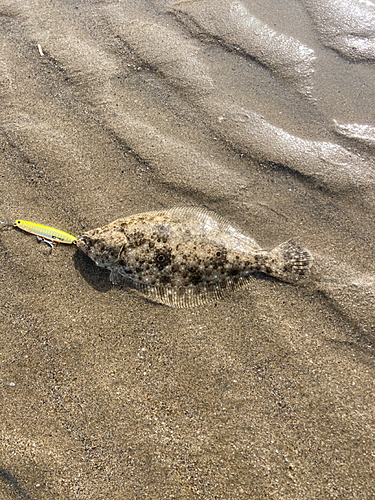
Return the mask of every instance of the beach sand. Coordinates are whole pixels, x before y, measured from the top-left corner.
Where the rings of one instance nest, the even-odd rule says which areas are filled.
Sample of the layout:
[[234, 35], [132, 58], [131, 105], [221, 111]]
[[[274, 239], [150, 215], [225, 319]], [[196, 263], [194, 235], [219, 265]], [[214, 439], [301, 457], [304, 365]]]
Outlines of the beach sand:
[[258, 274], [247, 289], [230, 294], [223, 300], [189, 309], [175, 309], [155, 304], [130, 289], [111, 286], [108, 271], [99, 268], [74, 246], [59, 245], [52, 251], [33, 236], [7, 226], [0, 230], [0, 499], [371, 499], [375, 492], [374, 385], [375, 295], [375, 73], [375, 2], [326, 0], [239, 2], [216, 0], [184, 2], [135, 0], [102, 2], [0, 0], [0, 220], [10, 222], [20, 218], [56, 227], [77, 236], [126, 215], [192, 204], [216, 211], [268, 249], [292, 237], [312, 252], [315, 262], [310, 279], [291, 284]]

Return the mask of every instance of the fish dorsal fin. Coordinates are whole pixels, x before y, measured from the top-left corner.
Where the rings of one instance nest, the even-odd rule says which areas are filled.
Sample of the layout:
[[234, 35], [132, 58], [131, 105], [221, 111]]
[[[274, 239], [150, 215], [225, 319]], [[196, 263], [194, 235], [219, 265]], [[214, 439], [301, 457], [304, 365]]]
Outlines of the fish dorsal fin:
[[255, 249], [261, 249], [257, 242], [251, 238], [243, 234], [241, 229], [227, 220], [225, 218], [218, 214], [205, 208], [192, 205], [193, 206], [179, 206], [163, 211], [148, 212], [147, 214], [157, 216], [167, 216], [192, 220], [210, 225], [212, 229], [216, 229], [226, 234], [230, 235], [243, 241]]
[[223, 282], [207, 285], [190, 285], [185, 287], [165, 286], [158, 286], [148, 285], [133, 279], [126, 275], [122, 275], [119, 271], [111, 272], [110, 280], [117, 286], [128, 286], [138, 291], [151, 300], [171, 307], [180, 308], [185, 308], [198, 306], [219, 300], [223, 298], [232, 291], [247, 287], [254, 278], [252, 275], [247, 276], [231, 277]]

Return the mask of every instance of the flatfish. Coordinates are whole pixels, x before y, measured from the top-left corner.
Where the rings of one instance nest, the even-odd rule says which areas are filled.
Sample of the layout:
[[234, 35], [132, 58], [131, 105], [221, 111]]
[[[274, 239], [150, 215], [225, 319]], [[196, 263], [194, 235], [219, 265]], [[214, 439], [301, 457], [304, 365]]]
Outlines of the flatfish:
[[99, 266], [111, 270], [110, 278], [113, 283], [124, 284], [136, 289], [152, 300], [172, 307], [190, 307], [222, 298], [227, 292], [247, 285], [254, 273], [263, 272], [277, 278], [299, 277], [308, 275], [313, 260], [310, 253], [291, 240], [281, 244], [270, 250], [264, 250], [252, 239], [246, 236], [237, 228], [216, 213], [197, 207], [178, 207], [167, 210], [151, 212], [134, 215], [117, 220], [103, 227], [89, 231], [77, 240], [77, 246]]

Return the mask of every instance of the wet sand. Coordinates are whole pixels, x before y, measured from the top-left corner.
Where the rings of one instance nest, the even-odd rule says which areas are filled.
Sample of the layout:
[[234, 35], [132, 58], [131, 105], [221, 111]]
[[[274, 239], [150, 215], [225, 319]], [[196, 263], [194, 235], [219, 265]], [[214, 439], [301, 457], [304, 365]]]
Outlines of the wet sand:
[[53, 226], [76, 235], [131, 214], [193, 204], [218, 212], [267, 249], [292, 237], [314, 253], [315, 264], [309, 280], [293, 284], [258, 275], [247, 289], [229, 295], [224, 300], [190, 309], [174, 309], [153, 303], [131, 290], [111, 286], [108, 272], [99, 268], [73, 246], [59, 246], [52, 251], [33, 236], [11, 228], [0, 229], [0, 497], [6, 499], [237, 499], [372, 499], [374, 492], [375, 457], [374, 418], [375, 262], [375, 153], [374, 2], [312, 1], [251, 2], [210, 1], [38, 2], [0, 0], [0, 220], [11, 221], [21, 218]]

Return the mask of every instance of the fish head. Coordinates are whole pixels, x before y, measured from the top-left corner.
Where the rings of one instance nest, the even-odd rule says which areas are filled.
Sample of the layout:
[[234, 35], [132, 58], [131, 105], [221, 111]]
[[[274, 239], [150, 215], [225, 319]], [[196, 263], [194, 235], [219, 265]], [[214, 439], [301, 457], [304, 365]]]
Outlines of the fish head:
[[119, 259], [119, 256], [124, 247], [126, 242], [116, 237], [110, 232], [94, 230], [88, 232], [78, 239], [76, 243], [78, 248], [95, 262], [98, 266], [109, 269], [117, 263]]

